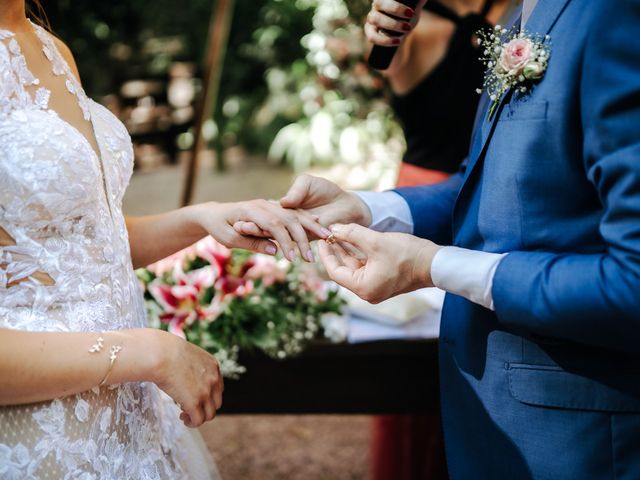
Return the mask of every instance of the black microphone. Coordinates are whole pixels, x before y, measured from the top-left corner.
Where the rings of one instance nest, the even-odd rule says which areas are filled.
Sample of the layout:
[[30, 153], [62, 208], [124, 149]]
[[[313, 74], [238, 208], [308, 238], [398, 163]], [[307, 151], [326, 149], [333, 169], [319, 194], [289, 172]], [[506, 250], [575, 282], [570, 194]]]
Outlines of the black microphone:
[[[378, 70], [386, 70], [389, 66], [398, 48], [397, 46], [388, 47], [376, 45], [374, 45], [369, 56], [368, 61], [369, 66]], [[410, 8], [415, 9], [419, 0], [397, 0]], [[402, 33], [386, 30], [381, 30], [382, 32], [391, 37], [401, 36]], [[387, 15], [398, 20], [403, 20], [391, 15]]]

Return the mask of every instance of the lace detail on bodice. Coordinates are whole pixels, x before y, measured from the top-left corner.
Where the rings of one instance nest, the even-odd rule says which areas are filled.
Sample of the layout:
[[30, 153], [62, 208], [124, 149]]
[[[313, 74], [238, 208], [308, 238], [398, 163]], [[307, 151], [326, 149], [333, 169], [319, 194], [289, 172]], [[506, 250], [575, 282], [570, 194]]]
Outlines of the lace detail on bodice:
[[[138, 300], [137, 284], [132, 272], [126, 227], [121, 211], [122, 198], [133, 168], [133, 157], [130, 139], [122, 124], [103, 107], [89, 100], [47, 33], [36, 26], [36, 31], [43, 44], [43, 53], [51, 62], [54, 75], [65, 75], [68, 90], [76, 96], [85, 118], [91, 119], [102, 158], [98, 157], [86, 138], [74, 127], [60, 118], [55, 111], [47, 109], [50, 91], [40, 86], [33, 99], [24, 87], [40, 83], [30, 72], [14, 35], [0, 31], [0, 36], [9, 42], [0, 42], [0, 68], [3, 92], [0, 96], [0, 206], [0, 226], [15, 240], [16, 246], [0, 247], [0, 265], [5, 265], [5, 274], [0, 276], [0, 326], [38, 330], [103, 330], [144, 326], [144, 320]], [[53, 285], [44, 285], [28, 276], [37, 271], [44, 272], [54, 280]], [[8, 287], [11, 274], [14, 279], [27, 279], [20, 284]], [[68, 315], [65, 309], [76, 306], [76, 315]], [[87, 302], [91, 303], [90, 315], [84, 312]], [[5, 309], [11, 309], [11, 315], [2, 315]]]
[[[146, 326], [142, 295], [132, 267], [126, 225], [121, 209], [123, 196], [133, 170], [133, 152], [130, 138], [123, 125], [105, 108], [88, 99], [48, 33], [34, 26], [55, 76], [66, 75], [66, 89], [76, 97], [85, 119], [91, 122], [99, 150], [99, 157], [84, 134], [48, 107], [51, 94], [30, 71], [14, 33], [0, 30], [0, 231], [9, 235], [12, 242], [0, 242], [0, 328], [34, 331], [106, 331]], [[0, 408], [0, 479], [58, 478], [105, 479], [170, 479], [183, 477], [176, 440], [183, 430], [174, 408], [163, 417], [162, 393], [153, 384], [129, 384], [35, 405]], [[41, 272], [52, 279], [49, 285], [39, 280], [35, 272]]]

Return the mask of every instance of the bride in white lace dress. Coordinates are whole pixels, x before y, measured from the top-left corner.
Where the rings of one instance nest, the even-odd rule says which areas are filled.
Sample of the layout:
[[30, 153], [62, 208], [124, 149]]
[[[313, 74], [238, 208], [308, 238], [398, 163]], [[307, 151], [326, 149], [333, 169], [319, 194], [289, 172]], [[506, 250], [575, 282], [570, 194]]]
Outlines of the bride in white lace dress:
[[232, 228], [237, 221], [254, 222], [292, 258], [299, 254], [312, 261], [305, 228], [324, 238], [328, 233], [310, 216], [281, 209], [265, 200], [232, 204], [207, 203], [152, 217], [124, 218], [120, 207], [132, 170], [133, 157], [130, 139], [122, 124], [107, 110], [86, 97], [69, 50], [45, 29], [27, 20], [24, 0], [0, 0], [0, 479], [157, 479], [208, 478], [206, 457], [184, 432], [213, 418], [222, 401], [222, 381], [216, 361], [203, 350], [169, 334], [146, 328], [142, 296], [132, 268], [152, 263], [210, 234], [225, 244], [275, 254], [276, 245], [267, 239], [241, 236]]

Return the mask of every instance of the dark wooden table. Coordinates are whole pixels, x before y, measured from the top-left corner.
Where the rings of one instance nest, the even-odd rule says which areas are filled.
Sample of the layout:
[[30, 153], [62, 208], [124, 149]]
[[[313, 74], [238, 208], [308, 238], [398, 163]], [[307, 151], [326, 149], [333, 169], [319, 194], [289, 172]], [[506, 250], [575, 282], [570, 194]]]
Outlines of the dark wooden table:
[[314, 344], [298, 357], [282, 360], [273, 360], [261, 354], [244, 355], [239, 361], [248, 368], [239, 380], [226, 380], [222, 413], [227, 414], [415, 414], [437, 412], [439, 406], [438, 389], [437, 340], [390, 340], [356, 344], [338, 344], [322, 343]]

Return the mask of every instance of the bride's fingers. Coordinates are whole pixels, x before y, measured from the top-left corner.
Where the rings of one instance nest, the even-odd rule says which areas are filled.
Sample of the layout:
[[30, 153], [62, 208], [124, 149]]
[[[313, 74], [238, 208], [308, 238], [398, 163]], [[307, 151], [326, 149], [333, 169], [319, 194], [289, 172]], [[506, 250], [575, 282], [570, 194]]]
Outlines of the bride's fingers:
[[273, 242], [262, 237], [249, 236], [238, 232], [233, 227], [228, 227], [228, 235], [225, 235], [226, 238], [219, 238], [228, 247], [244, 249], [250, 251], [264, 253], [272, 256], [277, 253], [277, 247]]
[[180, 420], [184, 423], [185, 426], [189, 426], [190, 422], [190, 418], [188, 414], [184, 411], [182, 411], [179, 416]]
[[263, 208], [253, 205], [251, 209], [246, 211], [242, 217], [247, 222], [253, 222], [262, 230], [269, 232], [269, 236], [277, 242], [287, 258], [292, 261], [296, 259], [296, 248], [286, 224], [287, 222], [274, 213], [274, 207], [268, 202], [264, 202], [269, 205]]
[[269, 223], [265, 224], [256, 223], [261, 229], [269, 231], [280, 245], [286, 257], [291, 261], [296, 260], [298, 250], [303, 258], [309, 262], [314, 261], [307, 234], [300, 222], [300, 215], [294, 211], [281, 208], [278, 204], [273, 204], [268, 202], [263, 211], [264, 216], [270, 217]]
[[212, 396], [212, 400], [214, 404], [215, 409], [217, 410], [221, 408], [223, 403], [223, 393], [224, 387], [221, 379], [221, 382], [213, 388]]
[[298, 209], [296, 211], [298, 215], [300, 222], [306, 231], [312, 234], [313, 239], [325, 239], [332, 233], [328, 229], [319, 223], [319, 216], [308, 212], [307, 211]]
[[180, 418], [187, 427], [194, 428], [201, 425], [204, 419], [204, 412], [200, 404], [196, 404], [190, 407], [183, 407], [183, 412], [181, 413]]
[[295, 221], [287, 223], [287, 228], [297, 245], [301, 255], [307, 262], [312, 262], [315, 260], [310, 246], [306, 231], [300, 223]]
[[208, 398], [207, 400], [202, 403], [204, 404], [202, 408], [204, 412], [204, 421], [209, 421], [213, 419], [216, 415], [216, 406], [212, 398]]

